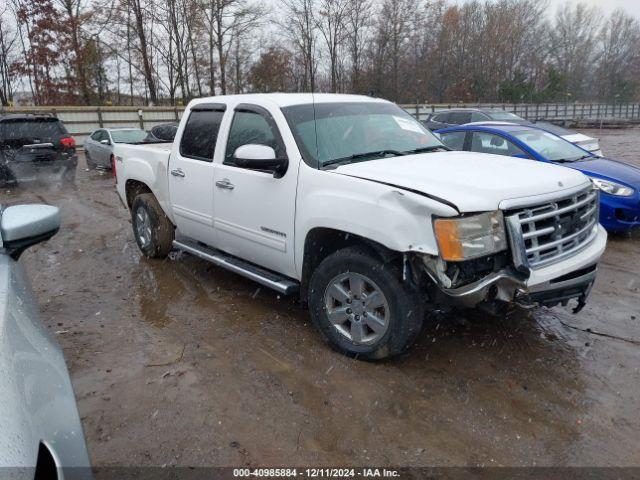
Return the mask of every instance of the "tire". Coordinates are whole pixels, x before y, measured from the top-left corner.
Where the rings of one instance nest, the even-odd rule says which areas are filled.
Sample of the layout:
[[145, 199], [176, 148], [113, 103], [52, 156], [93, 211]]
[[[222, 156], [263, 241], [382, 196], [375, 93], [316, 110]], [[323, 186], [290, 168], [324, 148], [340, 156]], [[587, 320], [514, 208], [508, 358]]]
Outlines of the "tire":
[[150, 258], [166, 258], [172, 249], [172, 244], [174, 237], [174, 226], [163, 211], [154, 195], [150, 193], [144, 193], [135, 197], [131, 210], [132, 216], [132, 224], [134, 236], [139, 248], [144, 255]]
[[[324, 259], [313, 273], [310, 281], [308, 302], [313, 323], [323, 336], [334, 349], [346, 355], [369, 361], [385, 359], [402, 353], [414, 342], [421, 330], [425, 313], [425, 302], [421, 295], [402, 283], [400, 270], [397, 266], [383, 263], [364, 248], [350, 247], [339, 251]], [[375, 310], [371, 308], [379, 304], [385, 304]], [[364, 292], [358, 296], [358, 291]]]
[[85, 158], [87, 166], [88, 170], [92, 170], [96, 169], [96, 165], [91, 158], [89, 152], [87, 151], [85, 151]]

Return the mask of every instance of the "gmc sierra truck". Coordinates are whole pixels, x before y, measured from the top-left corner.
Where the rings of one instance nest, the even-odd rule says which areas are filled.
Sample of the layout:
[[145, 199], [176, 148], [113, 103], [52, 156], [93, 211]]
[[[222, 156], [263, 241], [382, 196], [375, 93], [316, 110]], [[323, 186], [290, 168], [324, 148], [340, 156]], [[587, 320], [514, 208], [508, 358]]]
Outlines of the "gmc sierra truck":
[[501, 156], [451, 151], [401, 107], [387, 101], [361, 96], [326, 94], [260, 94], [214, 97], [192, 101], [184, 113], [173, 144], [115, 145], [114, 158], [117, 192], [131, 212], [134, 237], [144, 256], [165, 258], [173, 248], [187, 252], [285, 294], [296, 294], [309, 308], [313, 323], [336, 350], [369, 361], [399, 354], [415, 340], [429, 311], [445, 306], [492, 309], [513, 303], [550, 306], [577, 301], [576, 312], [583, 307], [595, 278], [597, 263], [605, 249], [606, 233], [598, 223], [598, 192], [584, 174], [564, 167]]

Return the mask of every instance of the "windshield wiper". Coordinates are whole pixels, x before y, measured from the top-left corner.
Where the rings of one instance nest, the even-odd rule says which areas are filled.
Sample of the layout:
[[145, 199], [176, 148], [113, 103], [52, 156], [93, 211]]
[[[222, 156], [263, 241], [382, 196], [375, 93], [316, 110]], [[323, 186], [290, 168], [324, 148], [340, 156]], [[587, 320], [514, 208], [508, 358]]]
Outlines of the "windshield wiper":
[[348, 156], [329, 160], [321, 165], [324, 167], [357, 159], [366, 158], [376, 156], [383, 156], [387, 155], [402, 156], [406, 153], [395, 150], [376, 150], [378, 151], [367, 152], [355, 154]]
[[426, 153], [438, 150], [450, 151], [451, 149], [447, 147], [444, 145], [436, 145], [432, 146], [429, 146], [421, 147], [403, 152], [403, 153], [408, 154]]
[[571, 163], [590, 158], [592, 158], [592, 156], [590, 155], [583, 155], [583, 156], [573, 159], [562, 159], [554, 160], [554, 162], [559, 163]]

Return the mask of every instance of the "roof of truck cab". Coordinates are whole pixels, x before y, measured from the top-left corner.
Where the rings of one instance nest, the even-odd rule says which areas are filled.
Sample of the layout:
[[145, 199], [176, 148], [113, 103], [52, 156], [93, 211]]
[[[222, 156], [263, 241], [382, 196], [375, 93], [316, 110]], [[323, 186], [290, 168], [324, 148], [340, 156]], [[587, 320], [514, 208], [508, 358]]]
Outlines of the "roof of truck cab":
[[196, 105], [202, 103], [226, 102], [228, 101], [259, 104], [265, 102], [275, 104], [279, 107], [316, 103], [335, 103], [358, 102], [383, 102], [388, 103], [388, 100], [361, 95], [336, 94], [322, 93], [264, 93], [262, 94], [253, 94], [225, 95], [201, 98], [192, 101], [190, 105]]

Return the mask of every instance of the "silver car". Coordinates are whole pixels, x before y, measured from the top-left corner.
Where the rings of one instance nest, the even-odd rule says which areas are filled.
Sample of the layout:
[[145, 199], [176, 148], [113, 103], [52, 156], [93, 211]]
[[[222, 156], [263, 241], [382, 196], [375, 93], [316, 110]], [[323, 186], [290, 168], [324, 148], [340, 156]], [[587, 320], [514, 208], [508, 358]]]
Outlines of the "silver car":
[[52, 237], [59, 228], [59, 212], [56, 207], [41, 205], [19, 205], [0, 209], [0, 472], [13, 479], [91, 479], [92, 475], [87, 449], [72, 387], [61, 349], [39, 320], [36, 302], [21, 266], [17, 261], [26, 248]]
[[85, 141], [84, 146], [87, 164], [90, 169], [111, 169], [111, 159], [114, 143], [142, 143], [148, 141], [149, 135], [147, 131], [137, 128], [104, 128], [93, 131]]

